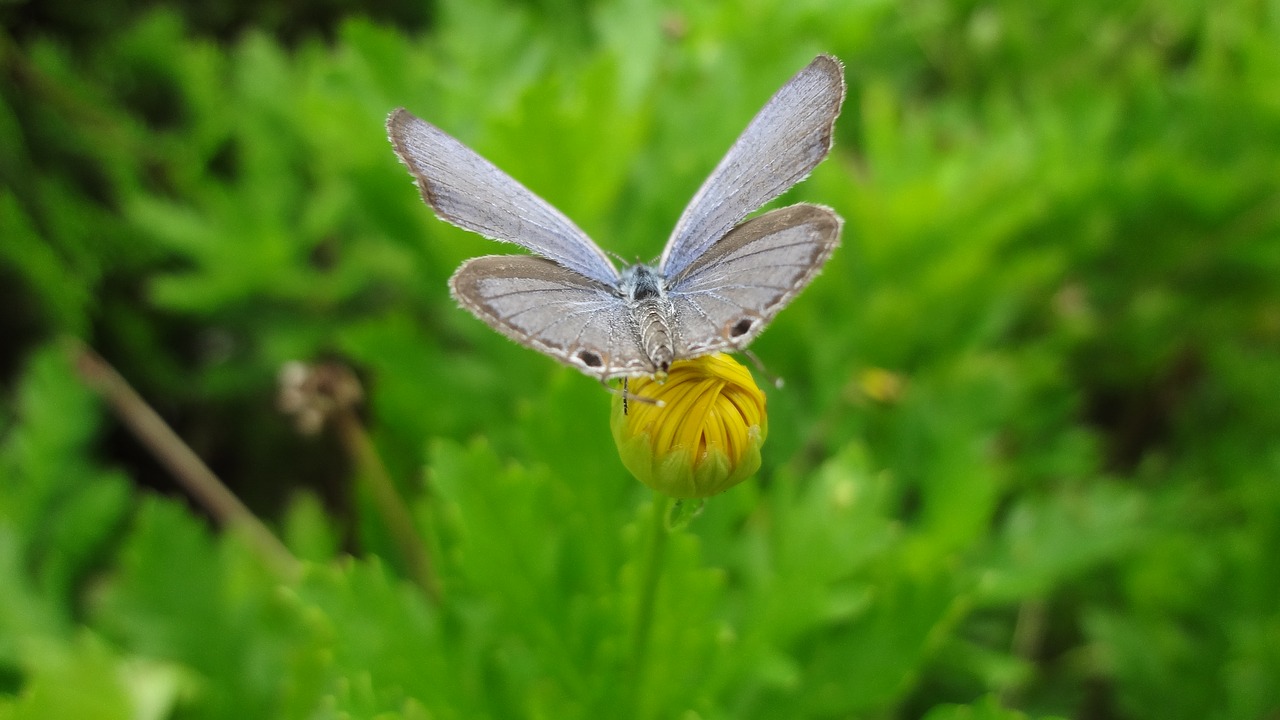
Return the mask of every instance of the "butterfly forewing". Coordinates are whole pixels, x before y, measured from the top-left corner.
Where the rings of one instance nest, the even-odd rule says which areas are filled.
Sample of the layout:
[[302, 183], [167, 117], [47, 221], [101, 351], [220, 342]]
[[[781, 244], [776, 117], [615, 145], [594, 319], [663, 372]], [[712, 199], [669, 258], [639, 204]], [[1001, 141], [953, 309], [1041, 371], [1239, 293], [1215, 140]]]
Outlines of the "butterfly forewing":
[[600, 249], [564, 215], [492, 164], [440, 129], [402, 109], [392, 112], [387, 122], [388, 134], [398, 156], [414, 175], [424, 199], [442, 219], [489, 238], [514, 243], [595, 281], [610, 284], [617, 282], [618, 272]]
[[674, 305], [680, 329], [676, 351], [679, 357], [693, 357], [717, 351], [729, 351], [743, 348], [762, 331], [769, 321], [815, 277], [838, 244], [842, 221], [832, 210], [820, 206], [802, 204], [767, 212], [737, 227], [691, 264], [673, 283], [669, 293]]
[[749, 214], [787, 190], [809, 174], [827, 154], [831, 146], [833, 127], [845, 94], [842, 65], [830, 55], [820, 55], [785, 84], [753, 119], [690, 202], [677, 224], [662, 255], [659, 267], [667, 277], [677, 276]]
[[545, 259], [525, 256], [488, 256], [473, 259], [463, 264], [450, 280], [453, 296], [465, 307], [490, 326], [521, 344], [531, 347], [583, 372], [603, 378], [646, 374], [655, 371], [641, 349], [634, 331], [634, 321], [625, 305], [610, 288]]

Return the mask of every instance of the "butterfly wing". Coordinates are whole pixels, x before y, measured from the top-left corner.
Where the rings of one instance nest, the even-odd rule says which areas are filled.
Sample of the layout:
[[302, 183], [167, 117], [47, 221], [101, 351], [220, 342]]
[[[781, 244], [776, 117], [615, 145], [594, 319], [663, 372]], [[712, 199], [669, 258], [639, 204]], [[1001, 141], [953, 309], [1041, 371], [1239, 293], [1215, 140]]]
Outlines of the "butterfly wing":
[[754, 118], [696, 194], [678, 222], [661, 258], [660, 269], [667, 278], [679, 275], [746, 216], [806, 177], [827, 154], [831, 146], [833, 127], [845, 94], [843, 68], [838, 59], [828, 55], [819, 55], [780, 89]]
[[387, 122], [388, 135], [398, 156], [414, 176], [424, 200], [444, 220], [492, 239], [514, 243], [597, 282], [612, 285], [618, 281], [618, 272], [602, 251], [564, 215], [508, 175], [448, 134], [401, 108], [391, 113]]
[[490, 326], [521, 344], [538, 350], [569, 366], [601, 379], [649, 374], [655, 371], [641, 349], [633, 322], [623, 300], [607, 285], [596, 282], [546, 259], [527, 256], [488, 256], [468, 260], [449, 280], [453, 295], [460, 304]]
[[765, 327], [818, 273], [839, 243], [842, 219], [830, 209], [816, 205], [800, 204], [765, 213], [736, 227], [686, 269], [672, 284], [669, 295], [673, 302], [680, 329], [676, 355], [682, 358], [695, 357], [712, 352], [738, 350], [747, 346]]

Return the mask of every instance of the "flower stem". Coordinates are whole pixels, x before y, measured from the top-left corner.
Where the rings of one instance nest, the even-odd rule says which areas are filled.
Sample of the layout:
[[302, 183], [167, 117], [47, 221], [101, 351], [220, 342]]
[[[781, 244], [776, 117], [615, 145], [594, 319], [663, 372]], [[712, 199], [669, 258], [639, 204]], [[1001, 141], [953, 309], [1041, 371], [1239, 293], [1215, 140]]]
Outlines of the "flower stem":
[[243, 529], [252, 544], [271, 565], [289, 577], [297, 577], [301, 565], [285, 546], [225, 485], [130, 384], [108, 362], [79, 340], [69, 337], [64, 342], [67, 351], [83, 381], [108, 402], [117, 416], [133, 434], [173, 476], [176, 480], [219, 524]]
[[666, 496], [655, 493], [652, 504], [649, 532], [649, 544], [641, 578], [640, 595], [636, 606], [631, 661], [631, 677], [628, 684], [631, 696], [631, 707], [635, 716], [641, 716], [639, 703], [646, 672], [647, 658], [657, 592], [662, 573], [663, 560], [669, 532], [666, 522], [670, 500]]
[[365, 483], [372, 496], [375, 508], [386, 524], [404, 560], [408, 574], [433, 602], [439, 604], [441, 597], [440, 586], [424, 539], [417, 531], [411, 513], [393, 483], [371, 438], [353, 411], [345, 408], [336, 415], [338, 430], [344, 444], [360, 469], [359, 476]]

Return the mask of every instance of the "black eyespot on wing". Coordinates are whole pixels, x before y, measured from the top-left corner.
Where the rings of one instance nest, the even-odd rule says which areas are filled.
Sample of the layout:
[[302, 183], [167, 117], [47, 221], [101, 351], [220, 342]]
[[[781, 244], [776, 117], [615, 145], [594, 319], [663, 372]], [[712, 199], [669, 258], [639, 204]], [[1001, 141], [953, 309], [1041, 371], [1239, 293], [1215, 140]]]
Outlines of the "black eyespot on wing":
[[729, 335], [732, 337], [740, 337], [750, 331], [754, 324], [754, 320], [750, 318], [743, 318], [729, 328]]
[[582, 350], [577, 353], [578, 359], [585, 365], [588, 367], [597, 368], [603, 366], [603, 359], [597, 354], [588, 350]]

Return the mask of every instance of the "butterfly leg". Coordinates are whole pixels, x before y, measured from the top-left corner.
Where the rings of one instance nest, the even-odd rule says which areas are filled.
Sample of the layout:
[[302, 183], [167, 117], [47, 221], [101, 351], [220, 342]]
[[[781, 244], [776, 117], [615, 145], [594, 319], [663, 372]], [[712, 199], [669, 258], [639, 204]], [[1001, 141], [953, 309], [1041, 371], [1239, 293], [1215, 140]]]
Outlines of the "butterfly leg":
[[608, 384], [607, 378], [601, 378], [600, 380], [605, 389], [612, 394], [618, 395], [622, 398], [624, 415], [628, 414], [629, 408], [629, 402], [633, 400], [639, 402], [655, 405], [659, 407], [664, 407], [666, 403], [664, 401], [642, 395], [634, 394], [629, 391], [629, 378], [623, 377], [623, 388], [618, 388]]
[[765, 377], [768, 382], [778, 389], [783, 388], [785, 380], [782, 377], [771, 374], [765, 366], [762, 360], [753, 352], [745, 348], [740, 350]]

